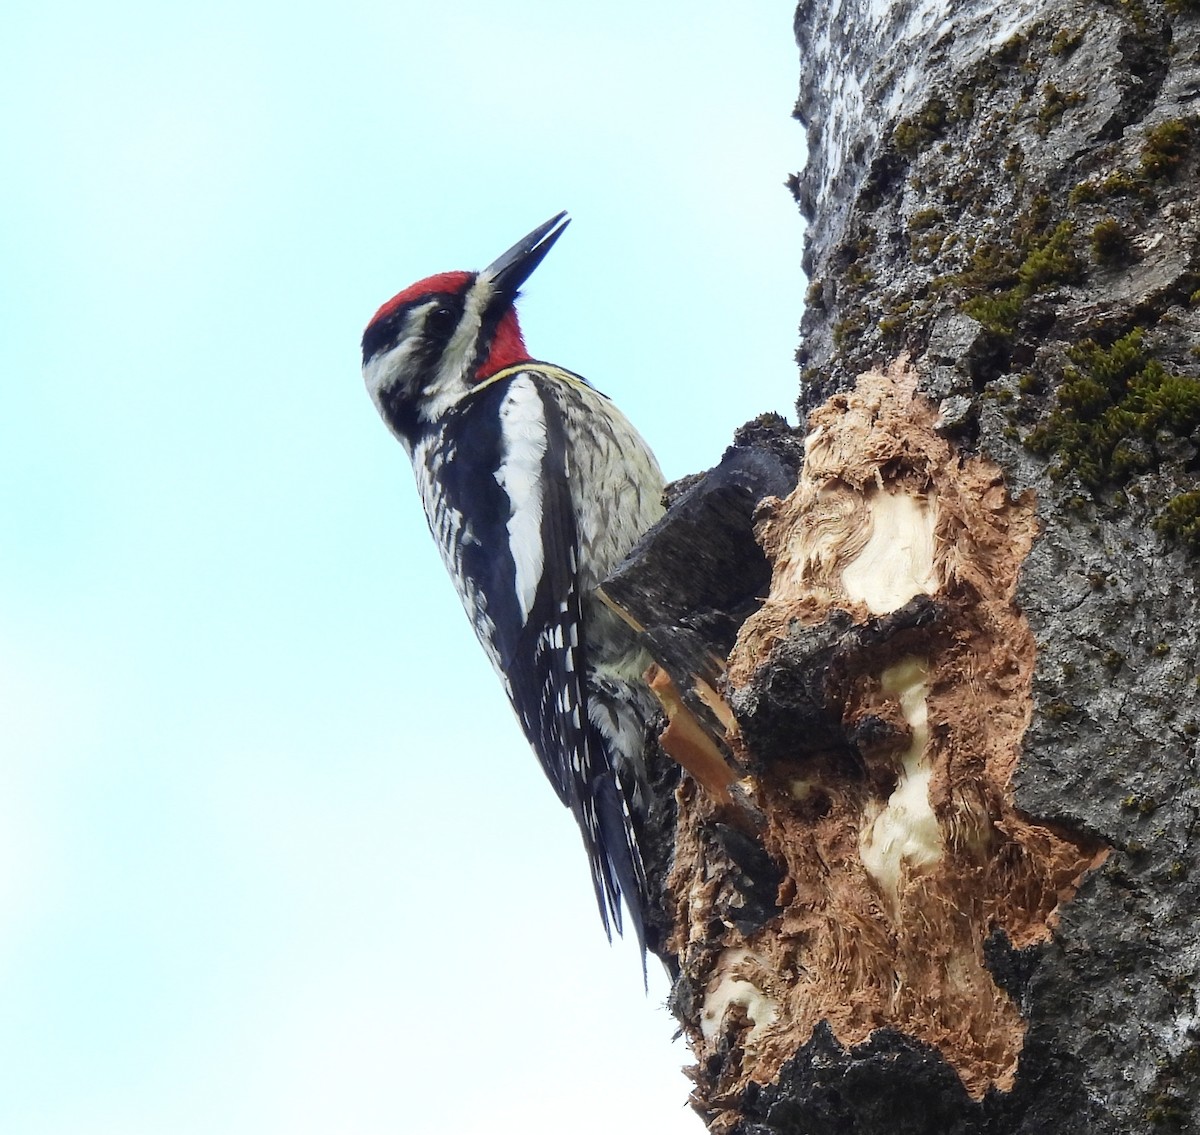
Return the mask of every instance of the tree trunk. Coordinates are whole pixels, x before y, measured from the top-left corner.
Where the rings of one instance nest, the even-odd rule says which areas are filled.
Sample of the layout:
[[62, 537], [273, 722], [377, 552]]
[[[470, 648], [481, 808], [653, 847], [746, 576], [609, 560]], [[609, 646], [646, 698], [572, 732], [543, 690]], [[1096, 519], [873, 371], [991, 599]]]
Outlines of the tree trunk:
[[658, 949], [676, 976], [673, 1006], [696, 1056], [694, 1104], [715, 1132], [786, 1133], [1140, 1131], [1191, 1130], [1200, 1118], [1198, 855], [1191, 836], [1198, 819], [1200, 464], [1200, 206], [1200, 0], [895, 0], [805, 0], [795, 18], [804, 76], [796, 115], [808, 126], [809, 163], [792, 187], [809, 222], [799, 432], [770, 417], [744, 428], [722, 466], [686, 489], [606, 590], [644, 636], [663, 669], [656, 683], [673, 722], [663, 746], [689, 773], [663, 782], [653, 872], [662, 897]]

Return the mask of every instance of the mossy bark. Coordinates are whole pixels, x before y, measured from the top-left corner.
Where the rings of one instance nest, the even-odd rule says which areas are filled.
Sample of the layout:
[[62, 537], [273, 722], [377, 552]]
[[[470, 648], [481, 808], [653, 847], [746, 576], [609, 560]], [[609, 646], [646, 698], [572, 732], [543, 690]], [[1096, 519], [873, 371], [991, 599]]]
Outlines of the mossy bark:
[[[694, 1103], [714, 1131], [745, 1135], [901, 1132], [1188, 1131], [1200, 1124], [1200, 845], [1193, 838], [1200, 806], [1200, 9], [1182, 0], [1026, 0], [1005, 5], [959, 0], [803, 0], [795, 22], [804, 75], [796, 115], [808, 126], [809, 164], [791, 185], [810, 223], [797, 433], [765, 420], [742, 431], [739, 447], [769, 451], [796, 470], [797, 442], [807, 443], [793, 489], [756, 506], [757, 546], [726, 559], [754, 564], [757, 612], [746, 618], [746, 600], [693, 620], [685, 593], [657, 634], [660, 660], [703, 726], [708, 788], [687, 774], [677, 791], [670, 873], [660, 880], [663, 957], [677, 976], [673, 1006], [696, 1054]], [[655, 564], [655, 532], [635, 554], [627, 601], [643, 586], [670, 591], [670, 563]], [[741, 630], [700, 648], [696, 635], [735, 616]], [[747, 489], [743, 541], [759, 494]]]

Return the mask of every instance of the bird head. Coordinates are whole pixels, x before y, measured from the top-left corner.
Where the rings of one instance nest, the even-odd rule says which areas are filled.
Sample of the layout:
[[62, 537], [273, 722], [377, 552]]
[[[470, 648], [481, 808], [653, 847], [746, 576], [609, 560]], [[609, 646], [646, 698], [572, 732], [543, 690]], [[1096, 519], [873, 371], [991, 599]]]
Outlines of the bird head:
[[508, 367], [529, 359], [517, 319], [515, 303], [519, 290], [570, 222], [561, 212], [524, 237], [478, 274], [460, 271], [433, 275], [401, 291], [378, 310], [365, 330], [362, 342], [364, 379], [373, 401], [396, 436], [411, 450], [417, 437], [485, 380]]

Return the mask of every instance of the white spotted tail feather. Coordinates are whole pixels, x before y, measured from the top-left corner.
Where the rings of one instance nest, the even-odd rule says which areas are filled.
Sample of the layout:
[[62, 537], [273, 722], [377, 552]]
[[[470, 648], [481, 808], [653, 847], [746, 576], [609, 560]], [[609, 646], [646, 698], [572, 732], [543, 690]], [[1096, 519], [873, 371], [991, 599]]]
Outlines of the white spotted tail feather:
[[645, 442], [609, 400], [572, 372], [528, 358], [513, 308], [517, 290], [566, 225], [561, 214], [535, 230], [481, 273], [444, 273], [407, 289], [381, 308], [363, 336], [364, 373], [371, 395], [388, 425], [409, 451], [431, 531], [482, 645], [500, 675], [526, 735], [561, 800], [572, 810], [582, 833], [605, 930], [620, 929], [623, 897], [643, 948], [647, 892], [639, 835], [647, 804], [645, 761], [646, 725], [656, 704], [641, 678], [650, 661], [629, 629], [599, 602], [595, 589], [661, 513], [662, 475]]

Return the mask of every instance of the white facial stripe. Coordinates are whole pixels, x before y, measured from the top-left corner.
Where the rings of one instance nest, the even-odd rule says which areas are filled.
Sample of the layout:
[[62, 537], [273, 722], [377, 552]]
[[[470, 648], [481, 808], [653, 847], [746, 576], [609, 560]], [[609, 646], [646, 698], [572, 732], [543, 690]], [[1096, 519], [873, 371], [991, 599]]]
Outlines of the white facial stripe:
[[507, 527], [515, 568], [516, 596], [525, 621], [532, 609], [544, 565], [542, 534], [543, 497], [542, 484], [542, 467], [548, 444], [548, 433], [544, 405], [534, 382], [529, 377], [519, 377], [511, 383], [501, 405], [501, 427], [505, 453], [494, 476], [512, 503]]
[[470, 342], [474, 345], [478, 330], [482, 323], [483, 314], [488, 302], [492, 296], [491, 281], [481, 278], [476, 280], [465, 296], [463, 326], [470, 326]]
[[421, 414], [427, 421], [435, 421], [471, 389], [469, 369], [473, 361], [486, 304], [491, 294], [490, 284], [478, 279], [464, 296], [464, 311], [459, 323], [443, 354], [437, 377], [421, 406]]
[[377, 352], [364, 366], [363, 371], [369, 393], [378, 405], [384, 392], [396, 381], [402, 379], [419, 342], [419, 333], [429, 312], [437, 305], [431, 301], [405, 311], [402, 324], [395, 331], [395, 346], [388, 350]]
[[416, 345], [414, 333], [423, 320], [426, 308], [406, 312], [403, 324], [397, 331], [395, 346], [389, 350], [377, 352], [363, 367], [364, 378], [368, 391], [376, 405], [380, 405], [383, 392], [392, 384], [389, 380], [402, 374], [407, 365]]
[[[395, 346], [388, 351], [378, 353], [363, 366], [363, 377], [369, 395], [385, 422], [391, 426], [389, 415], [385, 412], [384, 401], [385, 394], [395, 383], [404, 383], [406, 372], [414, 365], [412, 360], [418, 344], [416, 338], [409, 334], [411, 315]], [[396, 434], [399, 440], [408, 448], [410, 443], [403, 436]]]

